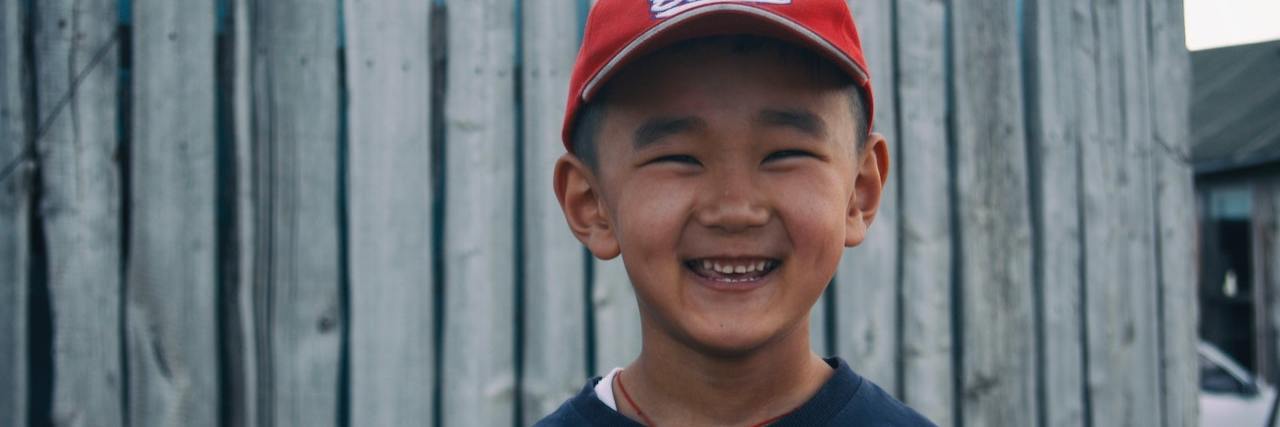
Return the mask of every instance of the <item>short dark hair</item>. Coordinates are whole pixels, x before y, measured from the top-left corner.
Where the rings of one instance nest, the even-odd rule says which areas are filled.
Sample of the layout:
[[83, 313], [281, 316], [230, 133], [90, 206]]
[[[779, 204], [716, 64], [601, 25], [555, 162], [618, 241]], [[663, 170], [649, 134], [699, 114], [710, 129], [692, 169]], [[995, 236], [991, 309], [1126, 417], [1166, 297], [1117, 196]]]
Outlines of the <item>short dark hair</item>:
[[[848, 93], [853, 116], [858, 150], [863, 149], [868, 132], [867, 95], [855, 81], [831, 62], [819, 54], [804, 47], [773, 38], [751, 35], [732, 35], [699, 38], [678, 42], [658, 52], [669, 52], [710, 46], [725, 47], [733, 54], [749, 54], [772, 48], [777, 53], [780, 60], [799, 63], [816, 72], [830, 72], [842, 78], [841, 83]], [[604, 121], [608, 102], [609, 83], [597, 92], [596, 98], [582, 106], [572, 126], [570, 136], [570, 146], [574, 154], [591, 169], [597, 169], [597, 139]]]

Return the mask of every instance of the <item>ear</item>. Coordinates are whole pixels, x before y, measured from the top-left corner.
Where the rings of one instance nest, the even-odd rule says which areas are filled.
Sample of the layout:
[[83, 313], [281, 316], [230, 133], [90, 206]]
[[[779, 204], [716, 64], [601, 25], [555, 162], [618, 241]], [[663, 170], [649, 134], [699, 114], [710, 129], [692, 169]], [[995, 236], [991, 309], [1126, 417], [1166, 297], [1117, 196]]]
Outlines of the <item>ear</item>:
[[884, 136], [878, 133], [870, 133], [862, 150], [856, 154], [857, 166], [853, 192], [850, 199], [846, 220], [846, 231], [845, 246], [852, 247], [861, 244], [878, 211], [889, 171], [890, 163], [888, 144]]
[[593, 172], [574, 155], [565, 153], [556, 163], [553, 184], [556, 195], [570, 229], [577, 239], [587, 247], [595, 257], [605, 260], [611, 259], [620, 255], [620, 249], [603, 200], [600, 196], [600, 190]]

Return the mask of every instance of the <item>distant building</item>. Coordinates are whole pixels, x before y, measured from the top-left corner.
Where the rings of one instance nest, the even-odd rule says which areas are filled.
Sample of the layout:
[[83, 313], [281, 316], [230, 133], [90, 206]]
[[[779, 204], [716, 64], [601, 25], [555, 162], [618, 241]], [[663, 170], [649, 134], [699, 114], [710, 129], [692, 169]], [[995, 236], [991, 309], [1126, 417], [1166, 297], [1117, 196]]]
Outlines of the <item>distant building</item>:
[[1191, 121], [1193, 144], [1192, 160], [1195, 170], [1200, 243], [1200, 335], [1273, 384], [1280, 381], [1280, 237], [1277, 233], [1280, 222], [1280, 40], [1196, 52], [1192, 52], [1193, 91]]

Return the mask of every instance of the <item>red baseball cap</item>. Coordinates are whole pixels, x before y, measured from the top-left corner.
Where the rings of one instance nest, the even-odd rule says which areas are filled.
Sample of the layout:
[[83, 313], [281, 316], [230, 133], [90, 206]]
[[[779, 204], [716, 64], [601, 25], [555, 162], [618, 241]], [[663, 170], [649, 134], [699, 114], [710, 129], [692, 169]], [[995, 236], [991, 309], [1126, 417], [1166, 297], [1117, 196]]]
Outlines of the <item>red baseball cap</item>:
[[710, 36], [744, 34], [771, 37], [804, 46], [824, 56], [853, 79], [865, 92], [869, 131], [873, 112], [872, 88], [857, 29], [845, 0], [598, 0], [589, 13], [581, 47], [574, 65], [561, 137], [567, 150], [571, 150], [571, 133], [576, 116], [582, 106], [591, 100], [605, 83], [630, 62], [665, 46], [684, 40]]

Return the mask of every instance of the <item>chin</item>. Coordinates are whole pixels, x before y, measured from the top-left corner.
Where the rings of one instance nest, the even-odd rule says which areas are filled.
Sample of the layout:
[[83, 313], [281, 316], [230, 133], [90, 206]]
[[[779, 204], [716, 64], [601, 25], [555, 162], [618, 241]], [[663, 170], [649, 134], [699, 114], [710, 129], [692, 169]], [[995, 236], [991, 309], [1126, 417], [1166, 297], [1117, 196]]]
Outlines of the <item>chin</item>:
[[776, 327], [766, 327], [757, 320], [753, 321], [749, 319], [726, 319], [722, 321], [711, 320], [688, 330], [686, 344], [699, 352], [710, 356], [731, 358], [747, 356], [766, 346], [779, 340], [783, 337], [786, 328]]

